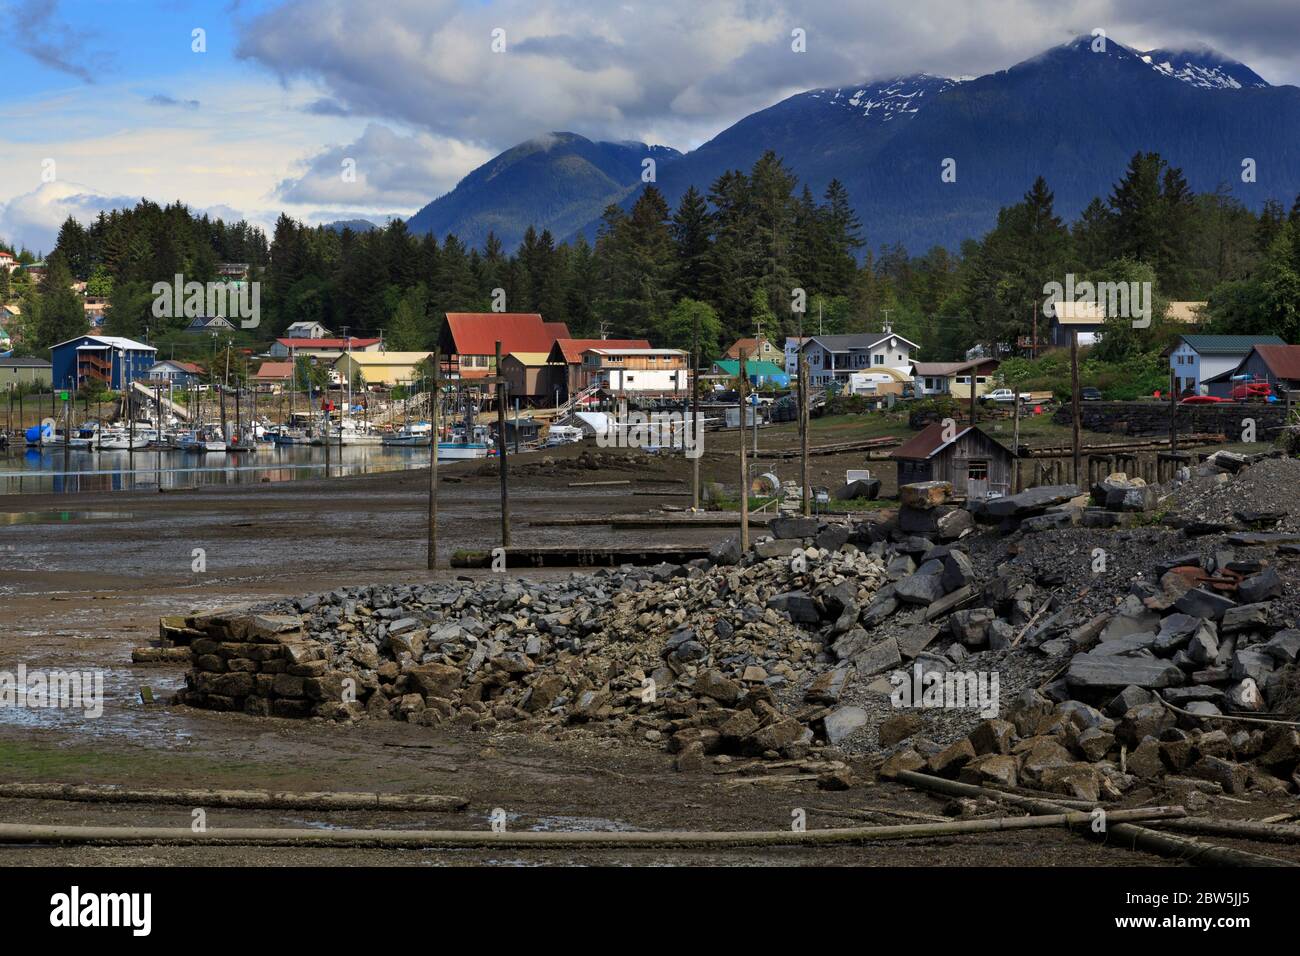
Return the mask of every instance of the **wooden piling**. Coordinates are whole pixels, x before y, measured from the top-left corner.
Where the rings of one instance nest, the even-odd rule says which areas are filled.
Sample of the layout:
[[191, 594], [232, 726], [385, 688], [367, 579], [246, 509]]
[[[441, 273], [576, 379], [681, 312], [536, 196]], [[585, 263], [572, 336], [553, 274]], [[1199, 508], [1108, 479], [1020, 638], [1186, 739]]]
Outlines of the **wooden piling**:
[[505, 434], [506, 420], [506, 387], [502, 369], [501, 341], [496, 341], [495, 346], [496, 367], [495, 371], [498, 400], [498, 447], [501, 505], [502, 547], [508, 548], [510, 544], [510, 518], [508, 494], [507, 451]]
[[739, 354], [739, 403], [738, 430], [740, 473], [740, 542], [742, 552], [747, 551], [749, 547], [748, 501], [749, 487], [745, 437], [745, 416], [747, 393], [746, 349], [742, 348]]
[[428, 493], [427, 558], [427, 569], [431, 571], [436, 570], [436, 548], [438, 503], [437, 499], [438, 487], [439, 427], [438, 413], [439, 397], [439, 385], [441, 377], [441, 350], [436, 349], [434, 355], [433, 377], [430, 388], [431, 424], [430, 457], [430, 469]]

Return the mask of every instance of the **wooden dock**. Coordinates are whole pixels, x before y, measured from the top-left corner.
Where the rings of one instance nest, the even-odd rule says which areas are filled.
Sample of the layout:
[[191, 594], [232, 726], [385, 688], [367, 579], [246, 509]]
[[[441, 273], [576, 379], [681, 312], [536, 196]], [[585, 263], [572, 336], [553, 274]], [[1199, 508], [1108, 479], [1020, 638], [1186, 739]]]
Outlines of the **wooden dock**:
[[[526, 523], [531, 527], [611, 526], [616, 529], [632, 529], [665, 527], [739, 528], [739, 514], [724, 514], [699, 517], [683, 515], [661, 515], [564, 516], [549, 518], [530, 519]], [[771, 519], [771, 515], [754, 515], [749, 516], [750, 527], [766, 527]]]

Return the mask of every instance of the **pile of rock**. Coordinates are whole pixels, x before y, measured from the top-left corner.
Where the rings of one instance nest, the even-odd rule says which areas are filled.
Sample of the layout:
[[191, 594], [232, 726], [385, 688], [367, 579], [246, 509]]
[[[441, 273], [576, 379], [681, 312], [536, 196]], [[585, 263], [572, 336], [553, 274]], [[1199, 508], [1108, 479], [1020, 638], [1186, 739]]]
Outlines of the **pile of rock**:
[[[848, 530], [798, 522], [776, 526], [786, 535], [812, 529], [810, 538], [781, 538], [780, 557], [763, 558], [751, 552], [738, 566], [706, 562], [623, 569], [541, 583], [518, 580], [343, 589], [241, 615], [221, 612], [190, 617], [185, 624], [204, 635], [191, 643], [192, 669], [180, 702], [195, 706], [287, 717], [402, 719], [427, 725], [449, 722], [484, 731], [508, 723], [527, 729], [569, 733], [575, 725], [662, 742], [684, 766], [715, 752], [796, 758], [815, 745], [834, 744], [865, 723], [865, 716], [833, 705], [849, 673], [820, 636], [855, 618], [885, 579], [884, 562], [843, 540]], [[828, 537], [838, 544], [834, 551], [816, 545]]]

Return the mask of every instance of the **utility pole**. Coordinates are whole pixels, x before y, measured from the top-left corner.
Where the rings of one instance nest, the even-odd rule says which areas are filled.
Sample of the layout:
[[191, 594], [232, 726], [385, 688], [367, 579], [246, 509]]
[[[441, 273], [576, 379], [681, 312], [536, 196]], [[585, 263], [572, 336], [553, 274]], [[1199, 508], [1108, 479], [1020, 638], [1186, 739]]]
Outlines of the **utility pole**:
[[740, 475], [740, 540], [742, 553], [747, 551], [749, 547], [748, 506], [749, 485], [744, 433], [747, 385], [746, 362], [746, 350], [742, 347], [739, 353], [739, 370], [740, 374], [739, 397], [739, 419], [738, 424]]
[[808, 472], [808, 447], [810, 424], [809, 419], [810, 399], [808, 388], [807, 358], [801, 344], [798, 355], [799, 391], [799, 408], [798, 413], [801, 426], [799, 435], [800, 443], [800, 468], [802, 492], [802, 514], [806, 517], [811, 515], [811, 499]]
[[1020, 489], [1020, 470], [1019, 443], [1021, 408], [1019, 388], [1019, 382], [1012, 383], [1014, 398], [1013, 452], [1014, 458], [1013, 470], [1012, 494], [1018, 493]]
[[1078, 360], [1078, 331], [1074, 329], [1071, 333], [1071, 374], [1072, 396], [1072, 440], [1073, 462], [1073, 477], [1075, 485], [1079, 484], [1081, 469], [1080, 404], [1079, 369]]
[[505, 382], [502, 372], [501, 341], [496, 341], [495, 346], [496, 370], [496, 385], [498, 392], [498, 449], [501, 503], [502, 547], [508, 548], [510, 544], [510, 517], [508, 497], [507, 454], [505, 433], [506, 419], [506, 405]]
[[441, 350], [436, 350], [430, 401], [431, 413], [430, 470], [428, 492], [427, 569], [433, 571], [436, 567], [436, 548], [438, 473], [438, 455], [440, 438], [438, 416], [438, 401], [441, 372]]

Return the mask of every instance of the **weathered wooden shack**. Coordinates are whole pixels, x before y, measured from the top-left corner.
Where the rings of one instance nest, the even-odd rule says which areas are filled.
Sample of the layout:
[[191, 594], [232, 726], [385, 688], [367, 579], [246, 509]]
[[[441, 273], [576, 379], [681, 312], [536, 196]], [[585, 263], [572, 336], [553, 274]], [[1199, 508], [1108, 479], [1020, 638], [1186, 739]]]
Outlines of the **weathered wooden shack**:
[[890, 454], [898, 464], [898, 485], [926, 481], [949, 481], [955, 494], [974, 499], [1009, 494], [1016, 457], [1014, 453], [975, 426], [952, 425], [948, 430], [941, 422], [928, 426]]

